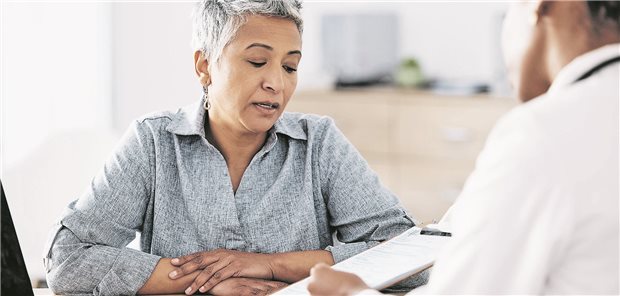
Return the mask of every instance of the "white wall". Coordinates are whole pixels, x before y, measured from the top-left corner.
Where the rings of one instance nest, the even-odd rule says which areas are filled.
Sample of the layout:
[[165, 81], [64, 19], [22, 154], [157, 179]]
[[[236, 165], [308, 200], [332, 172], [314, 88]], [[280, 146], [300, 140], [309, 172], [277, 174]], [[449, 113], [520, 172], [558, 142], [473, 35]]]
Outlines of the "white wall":
[[119, 130], [124, 130], [132, 120], [146, 113], [161, 110], [172, 110], [191, 103], [200, 98], [202, 91], [201, 86], [195, 76], [191, 43], [191, 13], [194, 3], [184, 2], [175, 3], [163, 2], [138, 2], [134, 3], [113, 3], [111, 22], [114, 39], [113, 46], [114, 82], [114, 125]]
[[42, 258], [43, 246], [49, 228], [69, 201], [77, 197], [101, 164], [117, 137], [109, 128], [112, 121], [110, 99], [111, 90], [109, 4], [103, 3], [75, 3], [2, 3], [1, 66], [1, 175], [28, 269], [34, 280], [43, 276]]
[[7, 168], [20, 161], [50, 134], [74, 129], [78, 127], [83, 129], [105, 127], [111, 123], [110, 89], [110, 63], [108, 46], [110, 39], [108, 24], [109, 20], [109, 4], [99, 3], [82, 4], [78, 3], [3, 3], [2, 8], [2, 135], [2, 153], [3, 167]]
[[[49, 227], [69, 201], [77, 197], [89, 183], [118, 138], [132, 119], [151, 111], [178, 108], [199, 98], [202, 90], [194, 76], [191, 42], [191, 3], [185, 2], [98, 2], [36, 3], [2, 3], [1, 66], [1, 121], [0, 172], [32, 279], [42, 277], [41, 252]], [[305, 21], [303, 57], [300, 69], [299, 90], [331, 87], [332, 77], [321, 68], [320, 19], [323, 14], [332, 13], [385, 11], [397, 13], [401, 18], [401, 56], [415, 56], [420, 60], [425, 71], [430, 76], [457, 78], [490, 79], [496, 68], [497, 18], [506, 7], [505, 3], [422, 2], [408, 3], [394, 3], [346, 1], [306, 1], [303, 13]]]

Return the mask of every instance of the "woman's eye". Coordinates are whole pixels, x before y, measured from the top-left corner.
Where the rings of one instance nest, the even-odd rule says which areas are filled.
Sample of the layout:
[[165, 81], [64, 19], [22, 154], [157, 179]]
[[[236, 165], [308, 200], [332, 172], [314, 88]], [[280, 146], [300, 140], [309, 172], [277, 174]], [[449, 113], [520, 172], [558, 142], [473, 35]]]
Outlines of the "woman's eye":
[[258, 62], [248, 61], [251, 65], [257, 68], [261, 67], [267, 63], [265, 62]]
[[287, 73], [292, 73], [297, 71], [297, 69], [289, 66], [284, 65], [283, 67]]

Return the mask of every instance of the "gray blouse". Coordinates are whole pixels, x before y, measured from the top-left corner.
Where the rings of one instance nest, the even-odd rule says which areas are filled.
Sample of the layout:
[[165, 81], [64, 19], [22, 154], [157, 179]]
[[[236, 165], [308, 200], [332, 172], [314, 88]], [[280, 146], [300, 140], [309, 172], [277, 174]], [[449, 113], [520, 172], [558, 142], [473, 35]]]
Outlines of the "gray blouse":
[[[195, 252], [223, 248], [250, 252], [269, 253], [325, 249], [331, 251], [334, 260], [338, 262], [394, 236], [413, 226], [413, 222], [393, 194], [381, 185], [378, 178], [358, 152], [328, 117], [285, 112], [270, 131], [263, 147], [253, 158], [244, 173], [237, 192], [233, 191], [225, 160], [220, 152], [206, 140], [203, 126], [205, 112], [198, 101], [174, 113], [166, 112], [146, 116], [134, 122], [115, 151], [81, 197], [70, 204], [53, 230], [44, 253], [49, 285], [55, 293], [86, 293], [98, 295], [135, 294], [146, 281], [161, 257], [175, 257]], [[141, 232], [140, 251], [125, 247], [136, 237], [136, 232]], [[335, 243], [333, 233], [342, 244]]]

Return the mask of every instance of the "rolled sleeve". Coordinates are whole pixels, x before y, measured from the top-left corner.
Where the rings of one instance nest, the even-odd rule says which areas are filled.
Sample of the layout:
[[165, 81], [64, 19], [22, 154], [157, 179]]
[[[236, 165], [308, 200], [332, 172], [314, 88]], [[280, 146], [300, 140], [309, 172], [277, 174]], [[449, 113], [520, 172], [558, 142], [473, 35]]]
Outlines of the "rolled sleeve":
[[121, 295], [136, 294], [139, 289], [143, 286], [150, 276], [160, 258], [159, 256], [142, 252], [128, 248], [119, 249], [113, 250], [118, 253], [116, 260], [110, 269], [105, 275], [97, 287], [94, 294], [99, 295]]
[[55, 293], [87, 293], [97, 295], [125, 295], [136, 294], [149, 277], [160, 258], [159, 256], [127, 248], [127, 244], [135, 238], [137, 232], [142, 230], [144, 223], [144, 217], [151, 200], [152, 182], [151, 178], [152, 140], [148, 127], [136, 122], [125, 135], [121, 144], [105, 164], [103, 169], [94, 179], [84, 194], [77, 200], [70, 204], [57, 225], [55, 225], [50, 236], [51, 240], [45, 251], [48, 284]]
[[47, 275], [49, 286], [56, 293], [66, 294], [85, 293], [96, 295], [127, 295], [136, 294], [150, 276], [160, 258], [161, 257], [128, 248], [118, 248], [81, 242], [68, 228], [62, 227], [56, 236], [50, 251], [53, 255], [49, 262], [50, 269]]

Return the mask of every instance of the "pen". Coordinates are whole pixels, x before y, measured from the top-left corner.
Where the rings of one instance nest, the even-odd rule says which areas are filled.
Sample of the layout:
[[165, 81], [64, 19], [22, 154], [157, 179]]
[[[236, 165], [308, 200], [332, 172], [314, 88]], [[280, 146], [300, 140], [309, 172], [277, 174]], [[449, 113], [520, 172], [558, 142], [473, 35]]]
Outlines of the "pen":
[[424, 228], [420, 231], [421, 236], [422, 235], [427, 235], [440, 236], [444, 236], [451, 237], [451, 233], [447, 232], [443, 232], [439, 230], [436, 229]]

